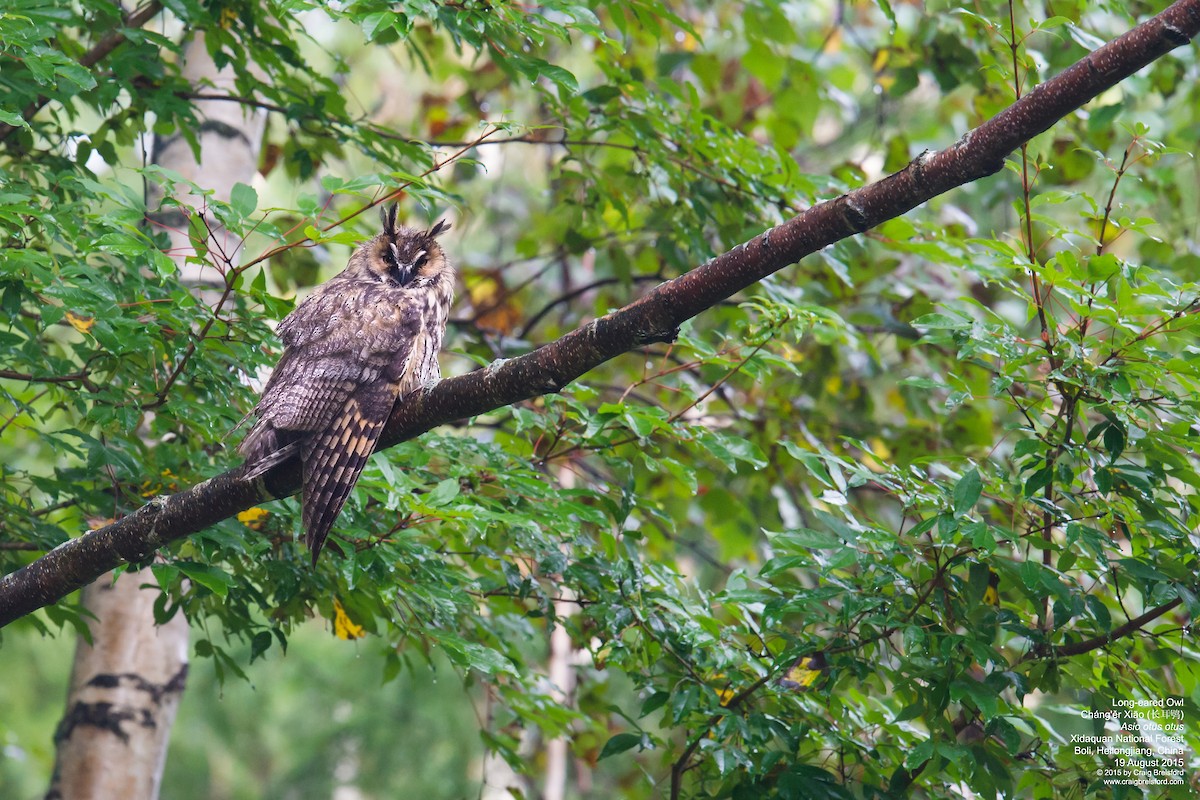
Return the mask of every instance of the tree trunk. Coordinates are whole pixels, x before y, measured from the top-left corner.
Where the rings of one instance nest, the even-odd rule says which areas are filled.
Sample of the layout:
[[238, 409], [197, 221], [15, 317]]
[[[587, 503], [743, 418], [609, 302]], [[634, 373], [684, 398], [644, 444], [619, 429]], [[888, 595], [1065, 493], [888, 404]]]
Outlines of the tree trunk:
[[[576, 668], [588, 654], [575, 648], [570, 635], [562, 621], [578, 612], [574, 593], [564, 585], [561, 590], [562, 599], [555, 601], [555, 613], [559, 620], [550, 635], [547, 668], [547, 677], [553, 687], [554, 698], [563, 706], [571, 707], [575, 706], [575, 693], [577, 681]], [[575, 764], [579, 791], [586, 794], [590, 786], [591, 775], [584, 765], [571, 757], [569, 736], [561, 736], [546, 742], [545, 765], [542, 800], [563, 800], [567, 797], [571, 764]], [[558, 485], [565, 490], [576, 488], [575, 472], [565, 465], [557, 471]]]
[[[123, 575], [115, 584], [103, 578], [83, 591], [83, 606], [97, 618], [91, 625], [93, 644], [79, 640], [65, 713], [56, 734], [56, 765], [48, 798], [150, 800], [158, 797], [170, 732], [186, 678], [189, 633], [186, 619], [180, 614], [163, 626], [154, 625], [153, 604], [159, 592], [153, 573], [149, 569]], [[154, 162], [172, 169], [227, 200], [235, 183], [250, 183], [255, 175], [266, 117], [233, 103], [202, 100], [196, 103], [201, 156], [198, 163], [182, 135], [155, 142]], [[206, 51], [202, 34], [195, 37], [185, 46], [183, 72], [197, 90], [235, 94], [232, 70], [218, 70]], [[182, 280], [203, 295], [206, 283], [218, 273], [184, 261], [194, 250], [187, 237], [188, 226], [182, 216], [172, 211], [155, 219], [169, 231], [171, 256], [180, 265]], [[151, 206], [161, 204], [161, 190], [150, 186]], [[232, 261], [239, 248], [229, 244], [224, 250]], [[218, 224], [210, 221], [214, 236], [221, 236]]]
[[76, 652], [66, 710], [55, 735], [57, 751], [55, 771], [47, 798], [69, 800], [113, 798], [149, 800], [158, 796], [169, 736], [187, 675], [188, 624], [180, 614], [161, 627], [153, 625], [153, 604], [159, 593], [152, 573], [148, 570], [124, 574], [115, 582], [103, 579], [83, 589], [83, 605], [97, 617], [90, 624], [92, 645], [81, 639]]
[[[549, 680], [554, 688], [553, 692], [556, 700], [563, 706], [573, 706], [575, 702], [576, 669], [580, 656], [561, 620], [575, 614], [578, 608], [570, 591], [563, 586], [564, 599], [555, 602], [555, 610], [560, 620], [551, 634], [547, 670]], [[569, 736], [561, 736], [546, 742], [546, 765], [544, 775], [542, 800], [563, 800], [567, 797], [571, 766], [573, 762], [577, 768], [577, 780], [582, 791], [590, 782], [590, 773], [571, 757]]]

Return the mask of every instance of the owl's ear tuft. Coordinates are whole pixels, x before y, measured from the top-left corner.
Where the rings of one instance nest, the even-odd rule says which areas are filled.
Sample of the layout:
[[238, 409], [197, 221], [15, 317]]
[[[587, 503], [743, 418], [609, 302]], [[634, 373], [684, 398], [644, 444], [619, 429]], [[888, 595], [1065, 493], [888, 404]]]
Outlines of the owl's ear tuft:
[[451, 224], [444, 220], [440, 220], [436, 223], [435, 223], [428, 233], [428, 238], [434, 238], [451, 228]]
[[396, 238], [396, 221], [398, 204], [393, 203], [391, 206], [381, 208], [380, 214], [383, 227], [383, 233], [390, 238]]

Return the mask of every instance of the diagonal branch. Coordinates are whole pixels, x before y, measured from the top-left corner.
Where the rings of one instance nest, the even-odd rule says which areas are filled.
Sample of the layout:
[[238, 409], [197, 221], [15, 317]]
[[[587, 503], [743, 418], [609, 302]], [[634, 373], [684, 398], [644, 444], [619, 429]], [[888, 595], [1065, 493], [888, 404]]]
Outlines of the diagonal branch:
[[[905, 213], [940, 194], [997, 172], [1014, 150], [1090, 100], [1174, 48], [1187, 44], [1200, 30], [1200, 0], [1180, 0], [1162, 13], [1083, 58], [944, 150], [924, 153], [901, 171], [875, 183], [816, 206], [679, 277], [662, 284], [629, 305], [592, 322], [535, 351], [515, 359], [497, 361], [485, 369], [443, 381], [425, 391], [411, 394], [394, 408], [378, 446], [386, 448], [447, 423], [481, 414], [545, 393], [556, 392], [591, 369], [623, 353], [653, 342], [671, 340], [681, 323], [809, 254]], [[127, 517], [61, 545], [25, 567], [0, 579], [0, 626], [58, 600], [120, 564], [145, 560], [158, 548], [218, 522], [258, 503], [295, 494], [300, 488], [300, 467], [290, 462], [252, 482], [241, 481], [237, 468], [175, 495], [160, 497]]]
[[1162, 605], [1152, 608], [1105, 633], [1086, 640], [1072, 642], [1059, 646], [1033, 649], [1020, 659], [1019, 663], [1041, 657], [1064, 658], [1087, 653], [1107, 646], [1120, 639], [1142, 630], [1145, 626], [1179, 606], [1183, 602], [1179, 597]]

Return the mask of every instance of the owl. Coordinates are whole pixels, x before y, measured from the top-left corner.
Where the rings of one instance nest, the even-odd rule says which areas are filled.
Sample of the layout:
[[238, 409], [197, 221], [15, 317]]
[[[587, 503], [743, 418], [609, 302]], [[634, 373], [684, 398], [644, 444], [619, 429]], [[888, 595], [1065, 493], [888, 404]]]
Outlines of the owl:
[[397, 399], [440, 377], [438, 357], [453, 297], [454, 271], [436, 238], [450, 227], [442, 220], [426, 231], [396, 226], [396, 205], [381, 213], [383, 231], [357, 248], [343, 271], [319, 287], [279, 324], [278, 334], [286, 348], [252, 413], [257, 419], [238, 449], [245, 457], [243, 479], [252, 480], [283, 462], [299, 456], [302, 466], [302, 519], [314, 566], [329, 532], [355, 484]]

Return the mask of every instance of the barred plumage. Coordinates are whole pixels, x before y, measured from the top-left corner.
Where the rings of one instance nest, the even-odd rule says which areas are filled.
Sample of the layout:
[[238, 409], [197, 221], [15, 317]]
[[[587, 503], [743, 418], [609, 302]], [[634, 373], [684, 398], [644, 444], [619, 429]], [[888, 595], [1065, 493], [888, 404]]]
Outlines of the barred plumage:
[[436, 238], [450, 226], [441, 221], [425, 232], [396, 226], [396, 206], [382, 213], [383, 232], [356, 249], [345, 270], [317, 289], [280, 324], [278, 333], [286, 348], [253, 413], [259, 418], [238, 449], [247, 457], [243, 478], [252, 480], [290, 458], [301, 457], [303, 468], [303, 522], [314, 565], [325, 540], [372, 452], [396, 399], [439, 377], [438, 356], [453, 295], [454, 272]]

